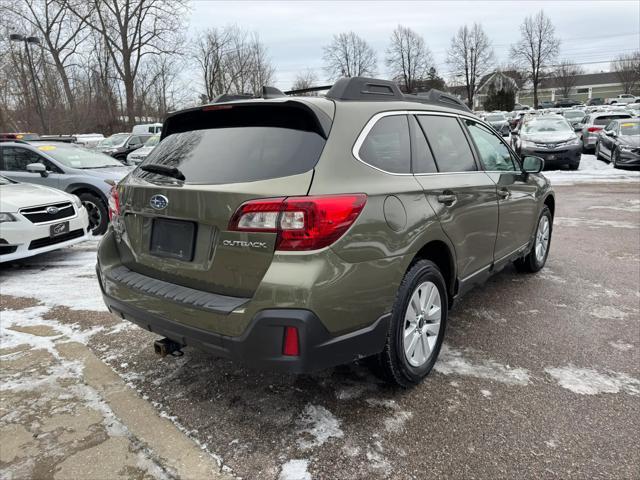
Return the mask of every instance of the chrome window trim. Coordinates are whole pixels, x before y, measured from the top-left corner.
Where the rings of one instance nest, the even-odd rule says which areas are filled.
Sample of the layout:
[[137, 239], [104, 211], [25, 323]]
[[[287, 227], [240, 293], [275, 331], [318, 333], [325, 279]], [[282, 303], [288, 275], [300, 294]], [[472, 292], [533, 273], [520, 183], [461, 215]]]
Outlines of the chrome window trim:
[[482, 173], [486, 172], [483, 170], [479, 170], [456, 172], [408, 173], [398, 173], [390, 172], [372, 165], [368, 163], [360, 157], [359, 152], [368, 134], [379, 120], [387, 116], [408, 115], [420, 115], [443, 116], [457, 118], [465, 118], [487, 126], [487, 124], [475, 116], [462, 113], [454, 113], [434, 111], [416, 110], [392, 110], [390, 111], [380, 112], [372, 116], [365, 125], [358, 136], [352, 148], [352, 154], [354, 158], [368, 167], [386, 174], [396, 176], [416, 176], [439, 175], [452, 175]]

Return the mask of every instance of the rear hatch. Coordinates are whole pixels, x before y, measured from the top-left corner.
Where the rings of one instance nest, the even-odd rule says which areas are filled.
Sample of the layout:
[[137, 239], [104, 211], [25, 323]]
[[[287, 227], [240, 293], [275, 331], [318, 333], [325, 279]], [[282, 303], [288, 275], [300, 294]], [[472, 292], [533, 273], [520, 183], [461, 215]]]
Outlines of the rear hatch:
[[[118, 220], [123, 229], [120, 252], [123, 264], [133, 271], [165, 281], [199, 290], [239, 297], [251, 297], [272, 261], [276, 238], [276, 233], [228, 231], [229, 221], [240, 205], [251, 199], [303, 195], [308, 193], [313, 176], [313, 170], [323, 150], [331, 120], [324, 114], [299, 101], [278, 101], [274, 102], [247, 102], [207, 106], [178, 113], [168, 118], [163, 128], [163, 139], [136, 171], [119, 186], [120, 216]], [[142, 166], [150, 164], [177, 168], [185, 180], [143, 170]]]

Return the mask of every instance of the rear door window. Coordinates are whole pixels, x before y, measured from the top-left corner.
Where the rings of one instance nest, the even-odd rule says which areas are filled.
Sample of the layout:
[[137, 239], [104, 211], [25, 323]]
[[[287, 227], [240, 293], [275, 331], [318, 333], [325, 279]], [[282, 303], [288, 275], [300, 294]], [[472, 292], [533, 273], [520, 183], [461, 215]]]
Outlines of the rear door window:
[[408, 123], [406, 115], [391, 115], [379, 119], [367, 135], [359, 150], [360, 159], [370, 165], [390, 173], [411, 173], [411, 149]]
[[[175, 133], [169, 134], [155, 147], [142, 164], [156, 164], [177, 167], [185, 177], [185, 182], [192, 184], [222, 184], [258, 181], [300, 174], [313, 169], [319, 159], [325, 144], [325, 138], [313, 127], [317, 123], [307, 117], [312, 114], [299, 108], [271, 107], [246, 107], [222, 106], [212, 111], [187, 112], [184, 117], [173, 120]], [[164, 182], [166, 177], [138, 169], [134, 175], [153, 181]]]
[[477, 170], [471, 148], [457, 118], [433, 115], [419, 115], [417, 118], [425, 133], [440, 172], [464, 172]]

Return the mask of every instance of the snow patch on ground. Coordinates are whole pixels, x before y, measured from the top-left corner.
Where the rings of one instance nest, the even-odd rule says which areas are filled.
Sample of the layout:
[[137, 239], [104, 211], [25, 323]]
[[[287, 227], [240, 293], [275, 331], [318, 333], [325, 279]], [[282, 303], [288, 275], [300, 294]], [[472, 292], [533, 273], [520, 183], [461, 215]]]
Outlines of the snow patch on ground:
[[305, 408], [299, 420], [300, 427], [297, 434], [303, 437], [298, 439], [298, 446], [302, 449], [309, 449], [321, 446], [331, 438], [342, 438], [344, 434], [340, 427], [340, 420], [335, 417], [329, 410], [322, 406], [308, 404]]
[[402, 409], [395, 400], [385, 399], [370, 398], [365, 401], [370, 405], [383, 407], [392, 411], [392, 415], [387, 417], [383, 421], [386, 432], [395, 433], [402, 431], [404, 428], [405, 423], [413, 417], [413, 413]]
[[483, 396], [487, 398], [492, 396], [492, 395], [491, 391], [484, 389], [480, 390], [480, 391]]
[[601, 373], [592, 369], [582, 368], [578, 368], [571, 366], [566, 367], [552, 368], [546, 368], [545, 371], [557, 381], [560, 386], [575, 393], [585, 395], [594, 395], [604, 393], [619, 393], [623, 392], [632, 395], [640, 395], [640, 380], [623, 373], [610, 372], [609, 374]]
[[593, 229], [604, 228], [640, 229], [640, 223], [633, 223], [615, 220], [609, 220], [585, 218], [573, 217], [558, 217], [554, 217], [554, 226], [583, 228], [584, 227]]
[[640, 171], [616, 169], [610, 164], [596, 159], [595, 155], [582, 154], [581, 161], [579, 169], [575, 171], [567, 170], [554, 170], [544, 171], [543, 175], [551, 181], [552, 185], [601, 182], [602, 183], [636, 182], [640, 180]]
[[464, 357], [462, 352], [446, 345], [443, 345], [438, 359], [435, 365], [435, 370], [445, 375], [450, 375], [454, 374], [496, 381], [509, 385], [526, 385], [530, 383], [529, 374], [527, 370], [520, 368], [512, 368], [508, 365], [503, 365], [492, 360], [482, 360], [478, 362], [473, 361]]
[[591, 316], [601, 319], [609, 319], [620, 320], [625, 318], [629, 315], [627, 313], [610, 306], [600, 306], [596, 307], [590, 311]]
[[96, 259], [95, 242], [91, 241], [92, 250], [72, 247], [26, 259], [20, 262], [21, 268], [11, 267], [3, 268], [0, 274], [0, 289], [3, 295], [34, 298], [48, 306], [65, 306], [74, 310], [106, 311], [95, 270]]
[[279, 476], [279, 480], [311, 480], [311, 474], [307, 471], [309, 460], [291, 460], [284, 464], [282, 468], [281, 472]]
[[633, 348], [633, 344], [626, 343], [620, 340], [618, 340], [614, 342], [609, 342], [609, 345], [616, 349], [620, 351], [627, 351]]
[[613, 206], [591, 206], [586, 209], [588, 210], [611, 210], [618, 211], [635, 212], [640, 212], [640, 200], [633, 199], [625, 202], [619, 205]]

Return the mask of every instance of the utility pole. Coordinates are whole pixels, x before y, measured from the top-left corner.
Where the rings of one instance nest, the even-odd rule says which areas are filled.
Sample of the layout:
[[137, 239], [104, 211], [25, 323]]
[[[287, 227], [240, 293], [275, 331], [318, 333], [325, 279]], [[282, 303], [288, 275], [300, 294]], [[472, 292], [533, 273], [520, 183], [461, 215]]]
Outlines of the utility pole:
[[38, 38], [34, 36], [29, 36], [18, 34], [10, 34], [10, 41], [24, 42], [26, 53], [31, 74], [34, 91], [36, 99], [36, 104], [44, 135], [49, 132], [44, 118], [44, 113], [42, 107], [33, 64], [29, 47], [29, 44], [41, 44]]

